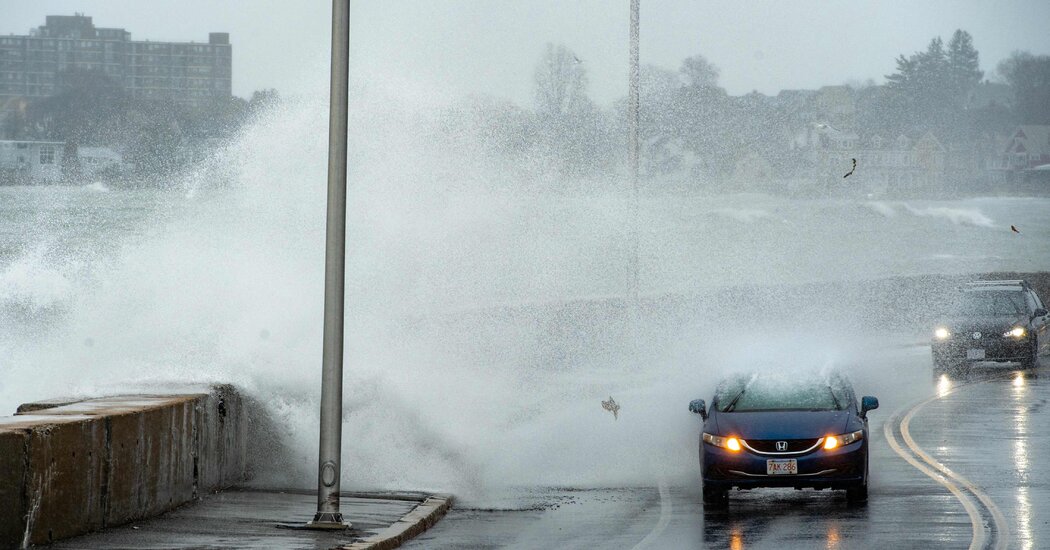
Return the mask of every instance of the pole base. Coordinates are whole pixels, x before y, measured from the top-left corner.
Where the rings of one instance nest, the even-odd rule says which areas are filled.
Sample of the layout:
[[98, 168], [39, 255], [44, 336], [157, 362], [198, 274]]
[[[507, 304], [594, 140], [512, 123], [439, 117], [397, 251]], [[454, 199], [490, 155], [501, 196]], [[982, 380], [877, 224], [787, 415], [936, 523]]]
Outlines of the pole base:
[[343, 521], [343, 517], [341, 513], [335, 512], [319, 512], [315, 515], [314, 519], [306, 524], [306, 529], [323, 530], [341, 530], [350, 528], [351, 524]]

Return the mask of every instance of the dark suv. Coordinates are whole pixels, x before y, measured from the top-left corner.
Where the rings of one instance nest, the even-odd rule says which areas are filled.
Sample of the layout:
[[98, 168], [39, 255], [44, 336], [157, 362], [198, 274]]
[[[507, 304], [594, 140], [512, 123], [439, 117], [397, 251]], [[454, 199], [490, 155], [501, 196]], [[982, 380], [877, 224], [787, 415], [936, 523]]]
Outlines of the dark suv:
[[995, 280], [969, 283], [962, 289], [946, 321], [935, 328], [932, 344], [933, 363], [936, 371], [953, 372], [966, 368], [974, 361], [1019, 362], [1022, 368], [1034, 368], [1040, 356], [1050, 352], [1047, 310], [1029, 284], [1022, 280]]

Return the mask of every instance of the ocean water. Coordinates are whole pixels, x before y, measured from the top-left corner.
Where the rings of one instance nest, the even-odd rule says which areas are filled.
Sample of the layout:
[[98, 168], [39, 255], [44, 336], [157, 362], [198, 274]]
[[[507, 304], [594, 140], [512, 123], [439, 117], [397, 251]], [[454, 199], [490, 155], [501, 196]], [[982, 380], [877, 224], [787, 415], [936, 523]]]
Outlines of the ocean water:
[[[423, 145], [394, 131], [400, 120], [379, 120], [378, 142], [353, 147], [349, 209], [344, 483], [346, 487], [435, 489], [483, 497], [510, 485], [634, 484], [666, 470], [667, 457], [693, 458], [694, 418], [679, 414], [690, 398], [707, 395], [721, 373], [741, 365], [806, 363], [816, 368], [847, 364], [864, 339], [854, 333], [814, 338], [820, 315], [761, 318], [763, 348], [747, 348], [736, 304], [707, 303], [701, 317], [682, 325], [660, 310], [625, 313], [586, 305], [627, 296], [631, 256], [630, 192], [616, 181], [600, 192], [561, 194], [520, 193], [498, 166], [462, 174], [446, 169], [464, 154], [478, 167], [477, 151]], [[261, 119], [199, 170], [149, 190], [124, 190], [91, 183], [69, 187], [0, 187], [0, 412], [37, 398], [162, 388], [185, 383], [233, 382], [255, 401], [274, 439], [256, 442], [268, 460], [255, 467], [259, 484], [311, 486], [314, 473], [321, 351], [325, 176], [325, 102], [289, 103]], [[901, 275], [1050, 270], [1050, 199], [994, 197], [938, 201], [800, 200], [745, 194], [710, 197], [644, 196], [639, 208], [639, 293], [648, 298], [728, 287], [867, 280]], [[612, 394], [625, 408], [615, 422], [598, 404]], [[682, 476], [696, 464], [675, 459]]]

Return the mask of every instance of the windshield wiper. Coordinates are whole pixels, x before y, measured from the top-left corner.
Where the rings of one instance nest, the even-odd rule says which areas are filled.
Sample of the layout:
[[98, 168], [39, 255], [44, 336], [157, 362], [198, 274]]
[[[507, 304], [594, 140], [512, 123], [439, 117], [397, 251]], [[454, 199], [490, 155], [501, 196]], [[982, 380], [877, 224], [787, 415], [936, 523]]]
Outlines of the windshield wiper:
[[739, 400], [746, 391], [746, 388], [744, 388], [733, 398], [723, 411], [724, 412], [732, 412], [736, 405]]
[[842, 410], [842, 407], [835, 394], [833, 390], [829, 385], [827, 388], [828, 389], [831, 396], [835, 405], [835, 410]]

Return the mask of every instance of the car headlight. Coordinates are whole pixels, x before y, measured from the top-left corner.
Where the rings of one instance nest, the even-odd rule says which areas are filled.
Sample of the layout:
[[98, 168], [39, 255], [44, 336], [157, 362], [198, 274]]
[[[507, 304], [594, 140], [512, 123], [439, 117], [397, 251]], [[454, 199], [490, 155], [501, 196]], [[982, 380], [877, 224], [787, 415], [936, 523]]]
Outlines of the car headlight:
[[847, 445], [860, 440], [863, 438], [863, 430], [859, 430], [854, 432], [845, 434], [825, 437], [823, 448], [827, 450], [838, 448], [836, 447]]
[[951, 335], [950, 331], [944, 327], [937, 327], [934, 332], [935, 339], [942, 340], [948, 339]]
[[740, 451], [742, 447], [739, 439], [735, 437], [724, 437], [710, 434], [705, 432], [701, 435], [704, 442], [718, 447], [727, 449], [734, 452]]
[[1013, 328], [1002, 335], [1005, 337], [1022, 338], [1026, 335], [1026, 331], [1024, 327], [1017, 326]]

